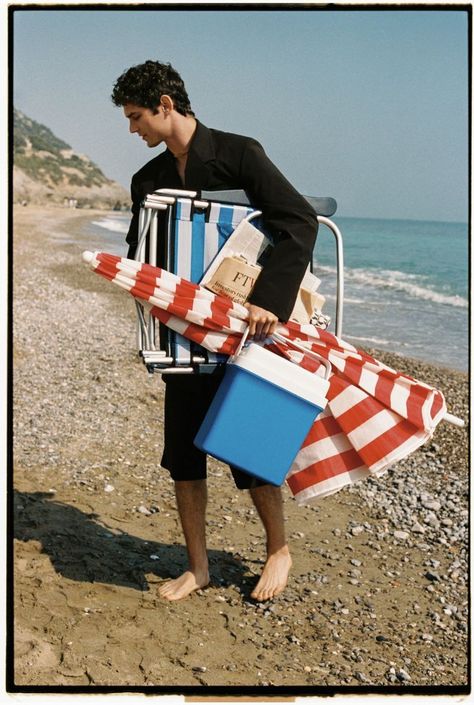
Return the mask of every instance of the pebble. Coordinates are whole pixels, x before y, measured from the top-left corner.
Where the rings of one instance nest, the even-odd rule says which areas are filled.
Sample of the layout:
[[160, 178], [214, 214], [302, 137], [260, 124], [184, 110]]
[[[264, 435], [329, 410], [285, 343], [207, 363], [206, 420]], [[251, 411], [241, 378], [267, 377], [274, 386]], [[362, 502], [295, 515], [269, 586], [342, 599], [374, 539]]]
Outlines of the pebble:
[[438, 511], [442, 508], [440, 507], [442, 506], [440, 502], [436, 500], [427, 499], [421, 502], [421, 503], [424, 508], [429, 509], [434, 511]]
[[356, 526], [351, 529], [351, 531], [352, 535], [356, 536], [359, 535], [365, 531], [364, 527], [362, 526]]
[[428, 570], [425, 574], [425, 576], [428, 580], [433, 581], [439, 581], [441, 580], [440, 576], [436, 573], [429, 571]]
[[425, 533], [425, 528], [417, 521], [415, 521], [411, 528], [411, 530], [415, 533]]
[[301, 642], [300, 641], [295, 635], [290, 635], [286, 638], [292, 643], [296, 643], [294, 644], [300, 645]]
[[430, 512], [424, 518], [424, 522], [425, 524], [430, 526], [435, 529], [438, 529], [440, 526], [440, 522], [436, 515], [434, 513]]
[[402, 540], [406, 540], [410, 535], [408, 532], [400, 530], [395, 530], [393, 535], [394, 535], [395, 538]]
[[397, 673], [396, 671], [396, 676], [399, 680], [403, 681], [407, 681], [411, 680], [411, 677], [406, 670], [402, 669], [400, 669]]

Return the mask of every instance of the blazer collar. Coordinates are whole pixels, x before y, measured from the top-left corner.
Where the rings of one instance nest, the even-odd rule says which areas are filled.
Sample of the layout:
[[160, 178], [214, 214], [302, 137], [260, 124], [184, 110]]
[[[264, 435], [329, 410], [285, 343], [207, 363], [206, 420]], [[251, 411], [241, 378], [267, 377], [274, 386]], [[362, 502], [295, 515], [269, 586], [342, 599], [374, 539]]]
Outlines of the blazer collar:
[[189, 153], [185, 171], [185, 187], [191, 190], [195, 190], [199, 191], [207, 187], [212, 173], [211, 163], [216, 158], [214, 145], [211, 131], [197, 120], [197, 126], [194, 134]]
[[[204, 163], [215, 159], [215, 152], [213, 139], [210, 129], [208, 128], [197, 120], [196, 119], [197, 126], [191, 142], [189, 153], [189, 157], [194, 156]], [[167, 155], [170, 160], [174, 159], [173, 155], [167, 147]]]
[[208, 128], [197, 120], [196, 119], [197, 124], [195, 133], [191, 145], [191, 149], [190, 151], [196, 154], [202, 162], [206, 163], [215, 159], [215, 154], [214, 143], [210, 129]]

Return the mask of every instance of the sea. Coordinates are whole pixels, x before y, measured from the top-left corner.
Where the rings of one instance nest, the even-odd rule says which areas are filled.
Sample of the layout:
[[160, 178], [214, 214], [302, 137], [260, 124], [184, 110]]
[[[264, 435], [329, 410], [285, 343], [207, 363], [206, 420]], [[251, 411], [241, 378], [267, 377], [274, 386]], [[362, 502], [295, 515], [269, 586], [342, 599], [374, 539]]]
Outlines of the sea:
[[[469, 311], [470, 303], [469, 280], [469, 229], [467, 223], [429, 221], [332, 217], [343, 237], [344, 283], [342, 337], [357, 348], [385, 350], [467, 372], [469, 363]], [[312, 270], [321, 281], [319, 291], [327, 298], [323, 310], [333, 321], [329, 329], [334, 331], [335, 310], [337, 295], [335, 238], [326, 226], [320, 225]], [[98, 217], [85, 226], [91, 250], [101, 250], [124, 256], [127, 250], [124, 240], [130, 220], [130, 213], [112, 212]]]

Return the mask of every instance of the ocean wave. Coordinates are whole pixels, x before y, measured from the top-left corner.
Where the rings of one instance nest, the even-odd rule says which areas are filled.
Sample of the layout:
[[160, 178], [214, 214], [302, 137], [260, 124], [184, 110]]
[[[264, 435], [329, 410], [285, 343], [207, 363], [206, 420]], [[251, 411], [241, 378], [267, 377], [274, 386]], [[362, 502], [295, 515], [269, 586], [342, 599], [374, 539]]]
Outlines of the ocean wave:
[[114, 232], [127, 233], [129, 228], [129, 224], [122, 221], [111, 218], [106, 218], [96, 221], [92, 221], [92, 224]]
[[[379, 289], [387, 289], [401, 291], [415, 298], [431, 301], [435, 303], [464, 308], [468, 308], [468, 300], [461, 296], [448, 294], [435, 290], [422, 284], [428, 278], [418, 274], [411, 274], [395, 270], [382, 270], [378, 271], [352, 268], [344, 268], [344, 279], [358, 284]], [[318, 265], [316, 270], [321, 274], [329, 274], [334, 278], [337, 268]]]
[[350, 341], [355, 341], [368, 343], [376, 345], [390, 345], [396, 347], [402, 346], [402, 343], [381, 339], [374, 337], [365, 337], [361, 336], [345, 335], [344, 338]]
[[[355, 298], [348, 297], [344, 297], [344, 303], [347, 304], [352, 304], [367, 305], [367, 300]], [[330, 299], [334, 299], [338, 298], [334, 295], [335, 296], [326, 296], [326, 298]]]

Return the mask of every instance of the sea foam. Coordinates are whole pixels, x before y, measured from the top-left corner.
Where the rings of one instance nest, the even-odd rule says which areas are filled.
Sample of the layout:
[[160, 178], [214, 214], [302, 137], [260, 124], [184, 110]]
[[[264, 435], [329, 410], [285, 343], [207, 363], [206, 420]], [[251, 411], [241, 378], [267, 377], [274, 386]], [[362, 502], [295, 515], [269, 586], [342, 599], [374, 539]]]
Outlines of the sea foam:
[[96, 221], [92, 221], [92, 224], [108, 230], [114, 232], [127, 233], [129, 225], [122, 221], [111, 218], [105, 218]]
[[[443, 293], [423, 284], [427, 276], [411, 274], [395, 270], [375, 270], [344, 267], [344, 280], [363, 285], [368, 288], [397, 290], [405, 293], [414, 298], [426, 300], [440, 304], [463, 308], [468, 308], [468, 300], [461, 296]], [[332, 267], [317, 265], [317, 273], [325, 273], [335, 277], [336, 268]]]

